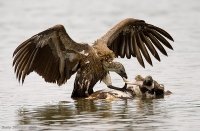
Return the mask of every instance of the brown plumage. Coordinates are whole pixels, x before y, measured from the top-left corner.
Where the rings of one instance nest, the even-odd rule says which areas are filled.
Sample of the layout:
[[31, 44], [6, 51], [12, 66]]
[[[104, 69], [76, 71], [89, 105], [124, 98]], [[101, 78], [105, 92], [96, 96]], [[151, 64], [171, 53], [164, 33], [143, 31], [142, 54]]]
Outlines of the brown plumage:
[[[63, 25], [57, 25], [39, 33], [33, 36], [18, 46], [15, 50], [13, 54], [14, 58], [13, 63], [18, 80], [24, 82], [26, 76], [30, 73], [34, 71], [44, 78], [46, 82], [56, 83], [59, 85], [65, 84], [69, 78], [75, 73], [77, 72], [74, 84], [74, 89], [71, 97], [85, 97], [93, 93], [93, 88], [96, 83], [100, 80], [104, 81], [108, 85], [106, 86], [112, 85], [109, 75], [109, 71], [114, 71], [122, 77], [127, 77], [125, 70], [121, 63], [121, 67], [115, 65], [120, 63], [116, 62], [113, 62], [113, 59], [120, 56], [122, 58], [127, 57], [129, 60], [131, 57], [136, 57], [141, 65], [145, 67], [142, 56], [143, 55], [147, 62], [152, 66], [152, 62], [147, 49], [148, 48], [151, 53], [156, 59], [160, 61], [160, 58], [155, 48], [156, 47], [159, 51], [165, 55], [167, 55], [166, 51], [162, 45], [163, 44], [170, 49], [173, 49], [169, 42], [165, 38], [173, 41], [173, 39], [167, 32], [160, 28], [146, 23], [142, 20], [139, 20], [131, 18], [127, 18], [115, 26], [110, 30], [102, 37], [94, 42], [92, 46], [86, 43], [78, 43], [71, 39], [67, 33]], [[105, 68], [110, 64], [114, 66], [113, 69], [109, 68]]]

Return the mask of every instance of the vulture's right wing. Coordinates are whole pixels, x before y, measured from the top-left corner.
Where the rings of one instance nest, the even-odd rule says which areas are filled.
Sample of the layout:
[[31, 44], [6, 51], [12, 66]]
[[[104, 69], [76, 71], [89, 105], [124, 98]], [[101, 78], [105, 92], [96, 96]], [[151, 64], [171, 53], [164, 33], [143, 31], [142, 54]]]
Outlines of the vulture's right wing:
[[80, 60], [85, 57], [87, 56], [83, 54], [88, 51], [89, 47], [90, 48], [88, 44], [85, 44], [77, 43], [70, 38], [65, 29], [63, 25], [57, 25], [55, 26], [35, 35], [30, 38], [18, 46], [15, 50], [13, 54], [14, 58], [13, 63], [13, 65], [15, 68], [16, 75], [19, 81], [22, 80], [22, 84], [23, 83], [26, 76], [30, 73], [34, 71], [44, 78], [46, 82], [56, 83], [59, 85], [64, 84], [78, 69], [80, 65]]

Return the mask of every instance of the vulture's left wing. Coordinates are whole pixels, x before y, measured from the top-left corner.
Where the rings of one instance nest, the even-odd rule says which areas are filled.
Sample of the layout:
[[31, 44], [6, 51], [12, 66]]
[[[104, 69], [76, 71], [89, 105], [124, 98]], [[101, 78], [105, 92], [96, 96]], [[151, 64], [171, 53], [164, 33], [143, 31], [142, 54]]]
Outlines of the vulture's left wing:
[[101, 38], [108, 47], [110, 49], [114, 52], [116, 57], [121, 56], [119, 57], [123, 58], [126, 56], [130, 60], [131, 56], [136, 57], [141, 65], [145, 67], [143, 59], [141, 53], [142, 53], [146, 60], [152, 66], [152, 62], [148, 52], [147, 49], [148, 48], [152, 55], [160, 62], [160, 58], [155, 48], [155, 47], [162, 53], [167, 56], [167, 53], [162, 44], [169, 48], [173, 50], [172, 46], [170, 44], [165, 38], [167, 38], [172, 41], [174, 41], [170, 34], [168, 33], [164, 30], [160, 28], [150, 24], [145, 23], [145, 21], [131, 18], [127, 18], [119, 23], [110, 30]]

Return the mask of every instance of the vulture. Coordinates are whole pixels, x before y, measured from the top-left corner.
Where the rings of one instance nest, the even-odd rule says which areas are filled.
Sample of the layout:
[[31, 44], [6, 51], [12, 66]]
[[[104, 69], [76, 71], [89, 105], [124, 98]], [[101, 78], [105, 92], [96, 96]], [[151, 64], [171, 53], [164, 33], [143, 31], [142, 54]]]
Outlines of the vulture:
[[136, 19], [132, 18], [126, 18], [109, 30], [105, 35], [98, 39], [91, 45], [87, 43], [77, 42], [70, 38], [63, 25], [59, 24], [54, 26], [39, 33], [33, 36], [22, 43], [16, 48], [13, 54], [13, 62], [14, 70], [16, 74], [18, 81], [24, 83], [25, 77], [34, 71], [39, 75], [43, 77], [46, 82], [57, 83], [59, 86], [67, 82], [67, 80], [71, 78], [72, 75], [76, 73], [73, 91], [70, 97], [87, 97], [93, 93], [93, 88], [98, 81], [103, 81], [109, 88], [113, 88], [109, 71], [114, 71], [122, 77], [127, 78], [127, 75], [124, 67], [121, 63], [112, 61], [117, 57], [125, 58], [129, 59], [132, 57], [136, 57], [141, 66], [145, 68], [143, 56], [149, 64], [153, 66], [151, 58], [149, 52], [159, 61], [161, 60], [157, 51], [158, 50], [163, 54], [167, 56], [167, 53], [163, 45], [170, 49], [174, 50], [173, 49], [169, 42], [165, 39], [168, 39], [174, 41], [170, 34], [164, 30], [156, 26], [147, 23], [143, 20]]

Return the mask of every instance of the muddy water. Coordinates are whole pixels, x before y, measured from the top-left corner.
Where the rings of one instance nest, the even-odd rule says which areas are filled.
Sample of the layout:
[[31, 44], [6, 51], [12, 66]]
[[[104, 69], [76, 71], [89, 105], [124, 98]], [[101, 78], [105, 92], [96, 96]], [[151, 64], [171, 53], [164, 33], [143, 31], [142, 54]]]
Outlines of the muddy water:
[[[200, 49], [199, 44], [200, 28], [200, 18], [199, 14], [200, 8], [200, 2], [197, 0], [190, 1], [182, 0], [171, 1], [165, 0], [164, 1], [154, 0], [147, 2], [133, 0], [129, 1], [112, 0], [108, 2], [105, 0], [97, 1], [87, 0], [77, 1], [79, 0], [67, 1], [62, 0], [56, 1], [42, 1], [36, 0], [32, 2], [19, 0], [17, 1], [12, 0], [8, 1], [0, 0], [0, 40], [0, 118], [0, 130], [89, 130], [171, 130], [198, 130], [200, 126], [199, 124], [200, 118], [200, 83], [199, 79], [200, 75]], [[81, 41], [91, 43], [96, 39], [102, 36], [113, 26], [123, 19], [129, 17], [141, 19], [167, 30], [174, 38], [175, 42], [173, 43], [174, 51], [167, 50], [169, 57], [161, 56], [162, 61], [158, 62], [153, 58], [154, 67], [147, 65], [145, 69], [141, 67], [135, 58], [130, 60], [116, 59], [125, 65], [129, 78], [133, 79], [136, 74], [147, 75], [151, 75], [159, 82], [164, 84], [167, 89], [173, 91], [172, 95], [157, 99], [143, 99], [137, 98], [133, 100], [103, 101], [94, 101], [82, 99], [71, 99], [70, 97], [73, 87], [74, 76], [64, 85], [60, 87], [53, 84], [45, 83], [43, 79], [34, 73], [30, 74], [23, 85], [19, 84], [15, 77], [12, 65], [12, 54], [15, 48], [23, 41], [35, 34], [58, 23], [63, 24], [71, 37], [76, 41]], [[120, 77], [114, 73], [111, 73], [113, 85], [118, 86], [124, 86]], [[95, 86], [94, 90], [106, 89], [105, 84], [99, 83]]]

